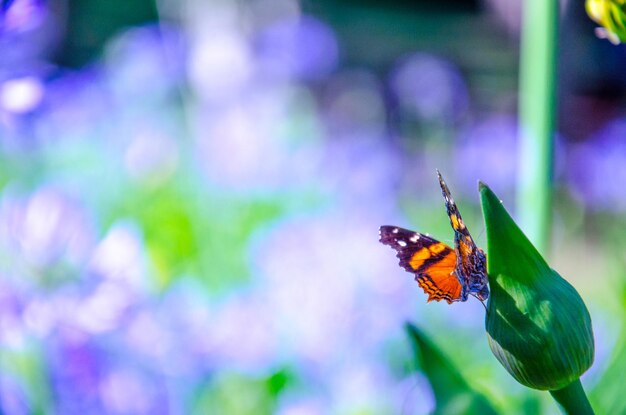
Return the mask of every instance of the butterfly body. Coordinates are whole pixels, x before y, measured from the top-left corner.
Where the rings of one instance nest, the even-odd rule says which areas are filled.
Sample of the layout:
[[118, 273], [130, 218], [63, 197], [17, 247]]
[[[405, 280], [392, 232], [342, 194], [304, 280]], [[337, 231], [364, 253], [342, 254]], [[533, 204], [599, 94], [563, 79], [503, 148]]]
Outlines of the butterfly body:
[[455, 235], [453, 248], [427, 235], [394, 226], [381, 226], [380, 231], [380, 242], [393, 248], [397, 253], [401, 266], [409, 272], [413, 273], [418, 284], [428, 295], [428, 301], [445, 299], [448, 303], [467, 300], [470, 294], [482, 301], [487, 299], [489, 294], [486, 266], [486, 257], [482, 249], [477, 247], [463, 221], [456, 205], [444, 180], [438, 172], [439, 180], [446, 205], [447, 212]]

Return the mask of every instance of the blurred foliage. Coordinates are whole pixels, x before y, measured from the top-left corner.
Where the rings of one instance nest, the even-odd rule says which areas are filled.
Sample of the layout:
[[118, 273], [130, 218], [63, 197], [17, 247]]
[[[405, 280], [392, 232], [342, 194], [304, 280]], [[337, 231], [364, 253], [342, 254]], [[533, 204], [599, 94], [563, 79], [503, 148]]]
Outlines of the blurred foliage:
[[450, 362], [419, 328], [411, 324], [406, 324], [405, 328], [412, 343], [416, 361], [422, 371], [428, 379], [435, 395], [436, 407], [433, 413], [442, 415], [449, 414], [469, 413], [492, 414], [498, 413], [485, 397], [472, 389]]
[[68, 0], [66, 7], [67, 13], [67, 33], [64, 41], [57, 54], [56, 61], [62, 65], [72, 67], [81, 67], [91, 62], [101, 54], [106, 43], [113, 37], [129, 27], [143, 25], [155, 22], [159, 19], [156, 0], [92, 0], [88, 1], [76, 0]]
[[[624, 390], [623, 379], [623, 374], [626, 373], [626, 331], [622, 328], [617, 342], [615, 346], [611, 351], [611, 355], [605, 364], [606, 368], [601, 378], [596, 384], [590, 394], [590, 399], [598, 413], [614, 414], [626, 413], [626, 403], [623, 397]], [[621, 304], [623, 308], [621, 312], [621, 320], [626, 320], [626, 286], [622, 284], [622, 295]], [[619, 282], [623, 284], [623, 280]]]

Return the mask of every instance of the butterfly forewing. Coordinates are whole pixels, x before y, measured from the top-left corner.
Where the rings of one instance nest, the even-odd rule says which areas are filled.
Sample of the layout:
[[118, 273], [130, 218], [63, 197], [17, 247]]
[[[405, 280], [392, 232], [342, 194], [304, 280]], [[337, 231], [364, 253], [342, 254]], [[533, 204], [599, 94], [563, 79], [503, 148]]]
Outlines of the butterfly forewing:
[[447, 245], [428, 236], [405, 229], [393, 226], [381, 226], [380, 231], [380, 242], [391, 247], [395, 250], [400, 261], [400, 265], [408, 271], [415, 274], [417, 283], [429, 296], [428, 301], [434, 300], [439, 301], [444, 299], [449, 303], [460, 300], [462, 288], [454, 273], [457, 261], [455, 251]]

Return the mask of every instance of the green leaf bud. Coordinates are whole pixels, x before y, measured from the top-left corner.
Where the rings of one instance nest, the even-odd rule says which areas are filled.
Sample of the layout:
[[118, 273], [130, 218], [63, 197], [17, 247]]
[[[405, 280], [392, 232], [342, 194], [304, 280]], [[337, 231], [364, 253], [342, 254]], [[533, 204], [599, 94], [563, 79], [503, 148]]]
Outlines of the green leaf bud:
[[565, 387], [578, 379], [592, 365], [594, 354], [594, 345], [590, 315], [578, 292], [564, 279], [550, 267], [515, 223], [495, 194], [481, 182], [480, 187], [481, 202], [486, 226], [488, 252], [487, 263], [491, 292], [487, 307], [486, 326], [490, 348], [497, 359], [512, 376], [523, 385], [540, 390], [557, 390]]

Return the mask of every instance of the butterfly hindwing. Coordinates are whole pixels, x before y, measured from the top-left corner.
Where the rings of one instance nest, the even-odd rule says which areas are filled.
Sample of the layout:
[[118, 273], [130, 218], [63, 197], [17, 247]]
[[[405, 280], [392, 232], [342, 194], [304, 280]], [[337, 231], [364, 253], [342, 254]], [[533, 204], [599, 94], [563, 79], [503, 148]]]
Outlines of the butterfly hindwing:
[[391, 247], [395, 250], [400, 261], [400, 265], [408, 271], [415, 274], [417, 283], [429, 296], [428, 301], [434, 300], [439, 301], [444, 299], [449, 303], [460, 300], [462, 288], [454, 272], [457, 264], [456, 252], [449, 246], [426, 235], [398, 227], [392, 226], [381, 226], [380, 231], [380, 242]]

